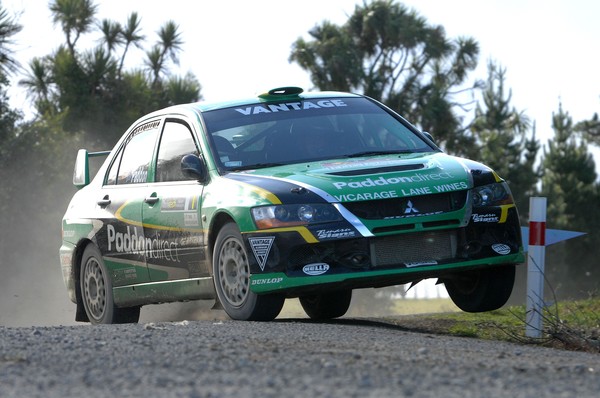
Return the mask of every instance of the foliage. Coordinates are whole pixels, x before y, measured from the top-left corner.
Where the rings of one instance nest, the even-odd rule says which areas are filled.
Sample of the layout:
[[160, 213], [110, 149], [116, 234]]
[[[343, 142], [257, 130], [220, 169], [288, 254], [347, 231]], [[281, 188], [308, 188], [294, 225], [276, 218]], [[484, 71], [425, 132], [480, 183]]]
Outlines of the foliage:
[[430, 26], [426, 20], [415, 12], [391, 0], [376, 0], [356, 7], [354, 13], [344, 25], [338, 26], [326, 21], [314, 27], [309, 33], [313, 40], [297, 39], [293, 46], [290, 59], [309, 72], [314, 85], [322, 90], [358, 91], [385, 103], [414, 123], [435, 136], [437, 142], [450, 152], [458, 154], [473, 154], [473, 140], [466, 134], [456, 110], [459, 105], [454, 99], [454, 94], [466, 83], [469, 72], [475, 69], [480, 48], [473, 38], [448, 39], [442, 26]]
[[526, 324], [526, 306], [515, 306], [484, 313], [469, 313], [465, 312], [430, 314], [396, 317], [386, 317], [385, 320], [406, 329], [422, 332], [494, 340], [508, 341], [526, 344], [539, 344], [557, 348], [600, 353], [600, 297], [590, 297], [581, 300], [565, 301], [545, 308], [543, 312], [543, 324], [544, 328], [541, 339], [529, 338], [525, 336]]
[[600, 145], [600, 119], [597, 112], [589, 120], [585, 120], [576, 124], [575, 129], [578, 132], [582, 133], [585, 139], [592, 143], [596, 145]]
[[[177, 57], [183, 43], [178, 25], [169, 20], [159, 29], [157, 42], [146, 54], [145, 69], [124, 70], [125, 58], [132, 47], [141, 48], [145, 37], [141, 34], [140, 19], [137, 13], [131, 13], [124, 24], [105, 19], [98, 23], [95, 18], [97, 7], [91, 0], [56, 0], [50, 3], [54, 23], [60, 26], [65, 35], [66, 43], [49, 55], [31, 60], [28, 75], [19, 82], [33, 100], [39, 117], [50, 117], [63, 114], [63, 129], [73, 134], [84, 132], [90, 141], [102, 142], [105, 146], [114, 143], [137, 117], [153, 110], [177, 103], [198, 101], [201, 97], [199, 82], [190, 74], [183, 78], [169, 75], [169, 62], [177, 63]], [[82, 35], [96, 31], [102, 34], [103, 39], [101, 44], [92, 49], [80, 50], [77, 45]]]
[[600, 187], [596, 181], [595, 163], [592, 156], [588, 151], [588, 143], [575, 132], [572, 118], [560, 106], [558, 112], [553, 115], [554, 140], [550, 141], [545, 149], [542, 164], [542, 187], [541, 194], [548, 199], [547, 219], [551, 228], [588, 232], [586, 236], [577, 239], [567, 245], [561, 245], [554, 256], [548, 257], [546, 268], [555, 284], [559, 294], [564, 294], [563, 290], [569, 291], [577, 297], [600, 288], [600, 282], [596, 265], [596, 251], [600, 241], [594, 234], [588, 234], [600, 228], [600, 214], [598, 210]]
[[[35, 119], [24, 122], [22, 114], [9, 108], [4, 88], [9, 82], [5, 72], [12, 71], [15, 64], [10, 46], [11, 37], [21, 29], [0, 5], [0, 174], [3, 185], [0, 196], [3, 225], [19, 227], [0, 229], [0, 241], [7, 277], [1, 283], [10, 283], [10, 277], [19, 273], [19, 268], [42, 264], [39, 276], [43, 280], [46, 268], [55, 272], [55, 254], [60, 246], [60, 219], [75, 189], [71, 183], [72, 169], [78, 148], [84, 147], [90, 150], [104, 150], [111, 147], [129, 125], [141, 115], [170, 104], [200, 100], [201, 85], [192, 74], [181, 77], [170, 74], [171, 61], [176, 60], [182, 42], [177, 25], [170, 21], [159, 32], [156, 48], [164, 55], [157, 66], [159, 73], [142, 67], [143, 63], [136, 69], [125, 70], [125, 56], [134, 54], [129, 50], [142, 47], [144, 38], [140, 29], [140, 20], [136, 13], [131, 14], [124, 25], [108, 20], [97, 23], [95, 16], [98, 7], [90, 0], [52, 0], [49, 5], [54, 23], [65, 35], [65, 43], [59, 46], [49, 55], [36, 57], [30, 61], [27, 74], [19, 80], [19, 85], [25, 89], [36, 110]], [[81, 49], [81, 38], [90, 33], [102, 33], [103, 42], [90, 49]]]
[[[0, 75], [4, 77], [16, 71], [19, 65], [19, 64], [13, 56], [12, 54], [13, 36], [20, 32], [22, 30], [22, 26], [17, 22], [16, 17], [11, 16], [6, 9], [2, 8], [0, 3]], [[2, 82], [3, 86], [6, 82]]]
[[[529, 120], [525, 114], [510, 106], [511, 92], [505, 93], [505, 78], [506, 70], [492, 62], [488, 63], [488, 78], [482, 92], [482, 104], [478, 104], [475, 110], [475, 117], [470, 127], [470, 131], [474, 134], [480, 147], [479, 157], [509, 183], [518, 208], [524, 210], [528, 208], [529, 197], [536, 195], [536, 186], [539, 176], [535, 168], [536, 157], [539, 149], [539, 144], [535, 138], [535, 132], [531, 137], [527, 137], [530, 125]], [[521, 215], [523, 224], [526, 224], [527, 217], [522, 210]]]

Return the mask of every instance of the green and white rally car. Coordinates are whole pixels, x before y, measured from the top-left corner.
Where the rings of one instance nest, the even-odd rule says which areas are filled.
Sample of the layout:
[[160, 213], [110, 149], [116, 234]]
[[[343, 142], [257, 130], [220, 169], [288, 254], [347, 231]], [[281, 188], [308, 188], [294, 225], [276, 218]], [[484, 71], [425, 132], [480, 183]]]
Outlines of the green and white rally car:
[[[354, 289], [413, 283], [432, 277], [444, 283], [452, 300], [463, 310], [473, 312], [493, 310], [503, 305], [512, 293], [516, 265], [524, 261], [518, 214], [508, 186], [495, 172], [481, 163], [444, 154], [430, 138], [383, 104], [362, 95], [334, 92], [305, 93], [297, 87], [283, 87], [249, 99], [218, 103], [201, 102], [170, 107], [142, 117], [129, 128], [111, 152], [91, 153], [79, 150], [73, 180], [79, 189], [69, 204], [62, 223], [61, 267], [70, 298], [77, 305], [76, 320], [97, 323], [138, 322], [141, 305], [199, 299], [216, 300], [231, 318], [242, 320], [272, 320], [278, 315], [286, 298], [298, 297], [307, 314], [313, 319], [328, 319], [345, 315]], [[88, 157], [109, 155], [90, 183]]]

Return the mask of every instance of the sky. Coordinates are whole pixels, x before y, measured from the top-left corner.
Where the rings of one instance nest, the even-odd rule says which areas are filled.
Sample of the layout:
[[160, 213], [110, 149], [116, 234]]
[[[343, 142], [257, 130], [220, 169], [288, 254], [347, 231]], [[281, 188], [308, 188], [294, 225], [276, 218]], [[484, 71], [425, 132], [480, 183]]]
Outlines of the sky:
[[[536, 133], [542, 144], [552, 137], [552, 113], [559, 109], [559, 103], [577, 121], [587, 119], [600, 110], [600, 56], [599, 48], [600, 28], [596, 18], [600, 13], [600, 2], [593, 0], [451, 0], [406, 0], [400, 2], [415, 10], [431, 24], [443, 25], [449, 38], [469, 36], [477, 40], [480, 46], [479, 68], [471, 75], [471, 79], [486, 79], [488, 61], [493, 60], [506, 69], [506, 88], [512, 90], [512, 105], [536, 123]], [[164, 22], [171, 19], [179, 25], [184, 44], [176, 74], [193, 73], [201, 83], [204, 100], [218, 100], [258, 94], [280, 86], [299, 86], [307, 90], [312, 88], [308, 74], [295, 64], [288, 62], [292, 43], [301, 36], [307, 38], [310, 29], [325, 20], [342, 25], [363, 0], [309, 0], [297, 1], [273, 0], [215, 0], [211, 1], [157, 0], [107, 0], [95, 2], [99, 5], [98, 18], [108, 18], [123, 23], [132, 11], [140, 13], [147, 49], [157, 40], [156, 32]], [[13, 48], [24, 67], [33, 57], [50, 54], [64, 39], [63, 33], [52, 23], [47, 0], [5, 0], [1, 3], [11, 13], [22, 12], [18, 20], [25, 28], [14, 38], [17, 43]], [[10, 92], [15, 107], [28, 111], [30, 104], [16, 84]], [[100, 36], [97, 32], [81, 39], [91, 46]], [[139, 50], [128, 66], [139, 66], [143, 54]]]

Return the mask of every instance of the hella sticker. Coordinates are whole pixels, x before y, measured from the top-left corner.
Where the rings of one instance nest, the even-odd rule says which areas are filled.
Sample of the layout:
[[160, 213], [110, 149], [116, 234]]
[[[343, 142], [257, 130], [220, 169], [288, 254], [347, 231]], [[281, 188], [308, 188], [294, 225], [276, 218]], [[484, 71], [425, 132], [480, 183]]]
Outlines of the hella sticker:
[[320, 275], [326, 273], [329, 269], [330, 268], [328, 264], [324, 263], [311, 263], [313, 264], [308, 264], [303, 267], [303, 272], [308, 275], [315, 276]]
[[490, 247], [497, 253], [501, 255], [506, 255], [510, 253], [511, 251], [510, 247], [508, 245], [502, 244], [494, 244]]

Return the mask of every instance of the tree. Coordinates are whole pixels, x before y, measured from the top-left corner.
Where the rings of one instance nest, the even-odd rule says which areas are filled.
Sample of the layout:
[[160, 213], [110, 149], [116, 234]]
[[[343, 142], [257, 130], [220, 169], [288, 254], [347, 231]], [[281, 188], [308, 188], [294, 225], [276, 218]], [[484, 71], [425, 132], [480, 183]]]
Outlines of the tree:
[[18, 70], [19, 65], [13, 55], [14, 51], [12, 48], [14, 41], [13, 37], [22, 30], [22, 27], [17, 21], [16, 17], [10, 15], [6, 9], [5, 10], [0, 3], [0, 159], [4, 160], [9, 152], [14, 140], [18, 134], [17, 124], [22, 118], [22, 113], [10, 108], [8, 95], [5, 89], [10, 86], [9, 76]]
[[40, 115], [56, 113], [56, 105], [50, 100], [54, 96], [52, 84], [52, 73], [50, 67], [51, 62], [42, 58], [33, 58], [29, 64], [29, 70], [25, 78], [19, 80], [18, 84], [25, 89], [28, 97], [33, 100], [34, 105]]
[[[4, 227], [0, 233], [0, 252], [3, 256], [2, 263], [4, 276], [0, 280], [0, 291], [6, 290], [5, 286], [11, 283], [11, 276], [16, 268], [14, 264], [15, 250], [14, 240], [9, 237], [16, 234], [12, 217], [14, 213], [20, 211], [19, 206], [14, 204], [17, 197], [17, 184], [13, 184], [14, 176], [11, 172], [16, 166], [11, 160], [16, 159], [13, 154], [19, 150], [19, 142], [22, 132], [20, 125], [23, 118], [22, 113], [11, 108], [7, 90], [10, 85], [10, 77], [18, 70], [19, 65], [14, 56], [13, 46], [15, 42], [13, 37], [22, 30], [22, 26], [18, 23], [17, 18], [9, 14], [7, 10], [0, 3], [0, 181], [2, 181], [2, 189], [0, 189], [0, 218]], [[22, 167], [22, 163], [17, 164]]]
[[[137, 117], [150, 111], [180, 102], [190, 102], [199, 100], [201, 87], [195, 77], [189, 74], [182, 78], [169, 75], [169, 60], [176, 64], [183, 41], [177, 25], [172, 21], [168, 21], [159, 29], [157, 43], [147, 54], [148, 74], [140, 73], [141, 68], [130, 71], [124, 71], [125, 58], [132, 46], [140, 48], [144, 37], [141, 32], [138, 13], [131, 13], [124, 25], [106, 18], [97, 24], [95, 18], [97, 7], [91, 0], [55, 0], [50, 5], [54, 23], [60, 25], [65, 35], [66, 44], [58, 47], [53, 54], [31, 60], [29, 74], [18, 83], [27, 89], [28, 95], [33, 99], [39, 117], [60, 115], [64, 130], [73, 134], [85, 132], [88, 142], [98, 141], [99, 146], [105, 147], [112, 144]], [[91, 49], [81, 50], [76, 46], [83, 34], [93, 31], [97, 28], [102, 34], [101, 44]]]
[[22, 30], [22, 26], [18, 24], [15, 17], [9, 15], [8, 11], [0, 5], [0, 76], [7, 76], [16, 71], [19, 65], [15, 58], [13, 56], [13, 51], [11, 47], [14, 43], [12, 37]]
[[598, 113], [595, 113], [589, 120], [585, 120], [580, 122], [576, 124], [575, 129], [577, 132], [582, 133], [587, 140], [591, 143], [597, 146], [600, 146], [600, 119]]
[[406, 117], [410, 121], [433, 134], [438, 142], [450, 152], [464, 155], [472, 152], [474, 143], [461, 126], [463, 122], [454, 109], [459, 104], [454, 99], [455, 95], [465, 84], [469, 72], [475, 69], [480, 48], [473, 38], [448, 39], [442, 26], [430, 26], [425, 19], [402, 5], [389, 0], [375, 0], [357, 7], [345, 25], [338, 26], [326, 21], [309, 31], [312, 40], [297, 39], [293, 46], [289, 61], [296, 62], [308, 72], [315, 87], [325, 90], [357, 91], [384, 102]]
[[178, 64], [178, 58], [177, 54], [181, 49], [182, 41], [178, 26], [173, 21], [169, 21], [158, 31], [159, 41], [148, 54], [148, 60], [147, 64], [152, 75], [152, 86], [155, 87], [160, 83], [160, 75], [163, 74], [166, 69], [166, 63], [168, 59], [171, 59], [173, 63]]
[[[503, 178], [509, 183], [518, 208], [523, 210], [528, 208], [529, 197], [536, 194], [536, 186], [539, 176], [535, 168], [536, 157], [539, 150], [539, 144], [535, 137], [535, 131], [531, 137], [527, 137], [530, 125], [529, 119], [522, 111], [520, 112], [510, 105], [512, 92], [505, 93], [505, 84], [506, 69], [502, 68], [490, 61], [488, 65], [488, 76], [487, 81], [482, 91], [482, 103], [477, 105], [475, 111], [475, 117], [471, 125], [470, 130], [475, 136], [480, 147], [478, 158], [491, 167]], [[521, 216], [526, 223], [527, 217], [521, 211]]]
[[106, 50], [110, 53], [116, 50], [119, 45], [123, 44], [122, 31], [123, 31], [120, 23], [106, 19], [103, 19], [100, 24], [99, 27], [103, 35], [102, 41], [106, 46]]
[[90, 31], [94, 21], [94, 16], [97, 11], [97, 6], [93, 4], [93, 0], [55, 0], [49, 5], [52, 16], [53, 23], [60, 26], [66, 37], [67, 46], [71, 55], [75, 57], [75, 46], [82, 34]]
[[[586, 232], [590, 233], [600, 228], [600, 188], [596, 180], [595, 164], [592, 156], [588, 151], [586, 139], [579, 138], [574, 129], [572, 118], [564, 111], [561, 104], [557, 113], [553, 115], [554, 139], [548, 143], [548, 149], [544, 151], [542, 163], [542, 195], [548, 199], [547, 218], [549, 228], [553, 228]], [[596, 264], [596, 252], [600, 239], [592, 234], [552, 247], [553, 255], [548, 256], [547, 269], [556, 281], [560, 281], [560, 286], [573, 296], [584, 295], [589, 291], [597, 290], [600, 286]]]
[[119, 78], [121, 76], [124, 63], [126, 56], [131, 45], [136, 47], [141, 48], [141, 44], [145, 37], [141, 33], [141, 26], [140, 28], [141, 20], [136, 12], [132, 12], [128, 18], [124, 28], [121, 29], [120, 34], [124, 43], [124, 49], [119, 63], [118, 74]]

